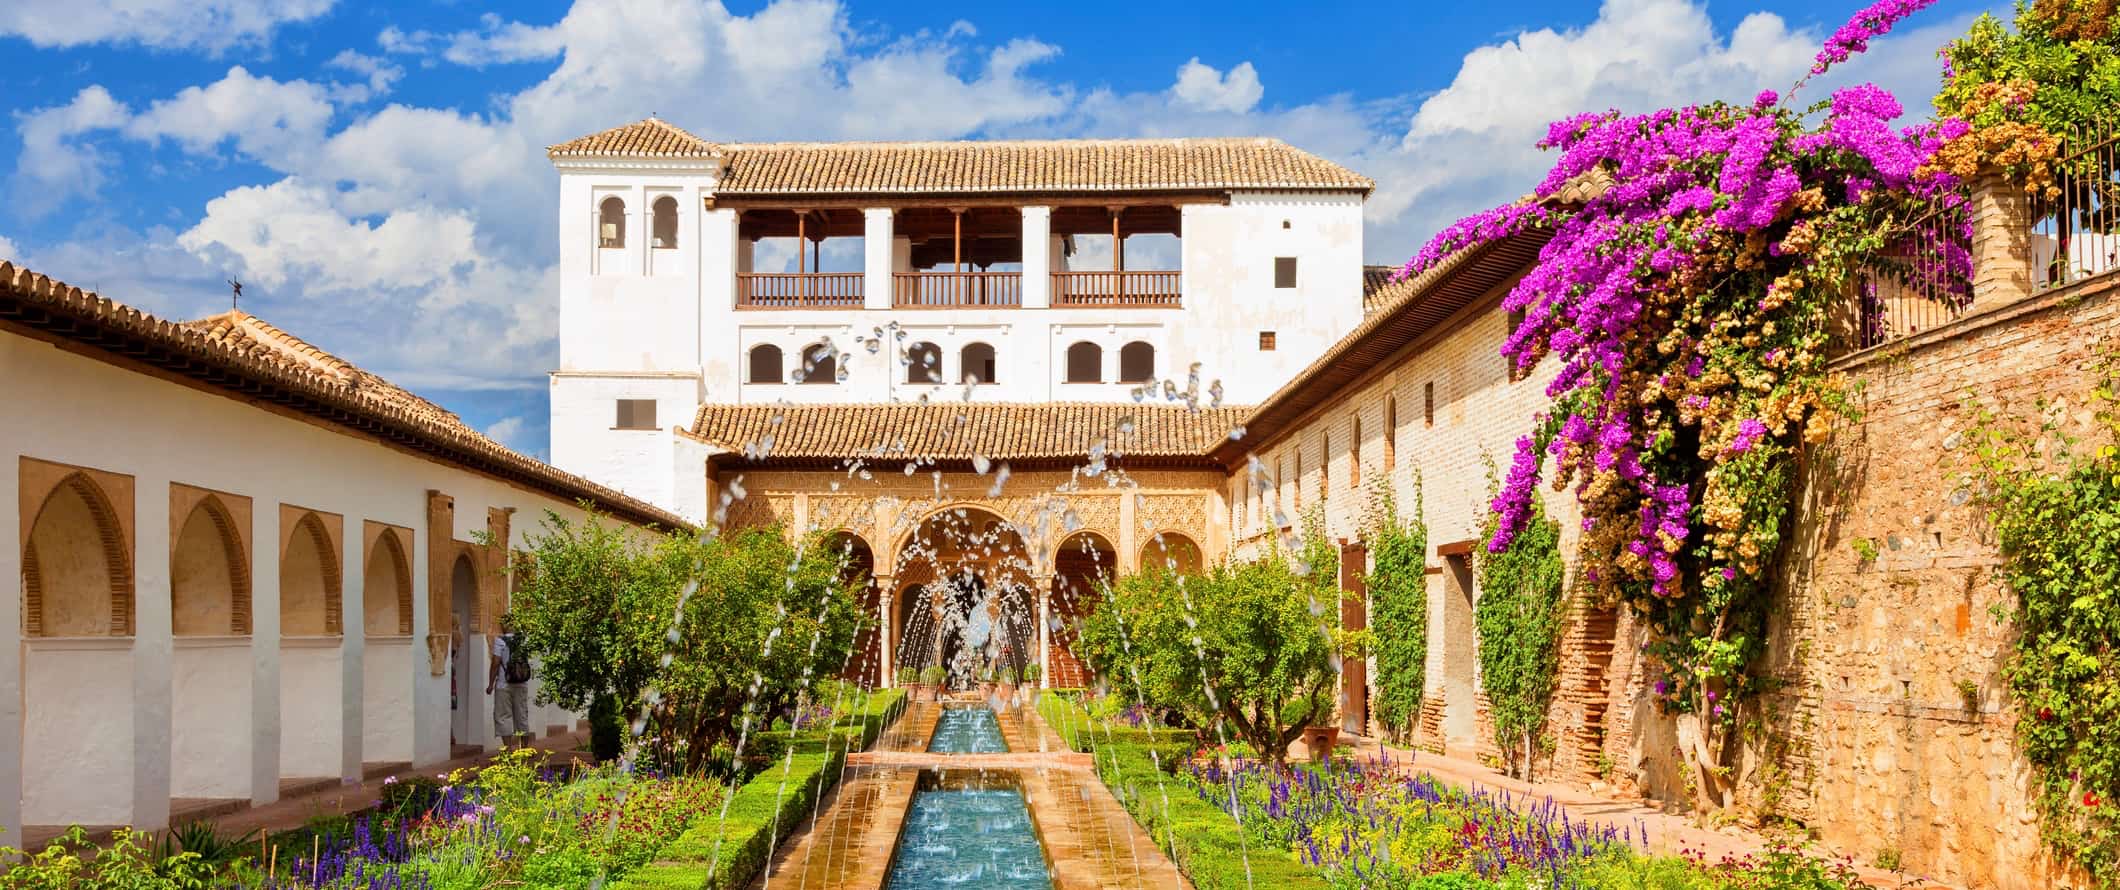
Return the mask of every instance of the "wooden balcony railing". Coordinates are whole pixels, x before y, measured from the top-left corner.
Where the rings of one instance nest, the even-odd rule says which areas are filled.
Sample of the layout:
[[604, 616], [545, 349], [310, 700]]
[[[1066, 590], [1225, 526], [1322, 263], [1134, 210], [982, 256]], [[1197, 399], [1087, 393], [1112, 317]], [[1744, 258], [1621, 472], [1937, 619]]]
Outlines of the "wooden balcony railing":
[[864, 272], [846, 273], [738, 273], [737, 278], [737, 307], [751, 309], [861, 308], [864, 304]]
[[914, 272], [893, 274], [893, 306], [903, 308], [1019, 308], [1022, 304], [1021, 274], [1017, 272]]
[[1059, 307], [1138, 308], [1178, 308], [1181, 304], [1181, 273], [1177, 271], [1072, 271], [1052, 273], [1052, 306]]

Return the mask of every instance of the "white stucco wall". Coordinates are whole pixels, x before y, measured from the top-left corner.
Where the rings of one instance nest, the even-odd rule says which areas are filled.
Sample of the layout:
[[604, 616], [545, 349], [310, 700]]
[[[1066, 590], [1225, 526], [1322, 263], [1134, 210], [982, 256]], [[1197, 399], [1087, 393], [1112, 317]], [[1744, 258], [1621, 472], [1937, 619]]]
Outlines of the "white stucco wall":
[[251, 740], [248, 720], [230, 720], [230, 715], [248, 715], [252, 700], [251, 642], [247, 637], [178, 638], [176, 644], [172, 682], [172, 797], [248, 799], [251, 795]]
[[[0, 378], [10, 383], [9, 422], [0, 429], [0, 504], [18, 503], [20, 458], [27, 457], [132, 476], [133, 556], [136, 634], [131, 638], [23, 641], [21, 519], [16, 509], [0, 510], [0, 644], [23, 654], [0, 662], [0, 829], [17, 838], [22, 824], [133, 824], [147, 829], [166, 826], [170, 799], [204, 787], [259, 803], [275, 801], [282, 776], [357, 776], [362, 762], [438, 762], [449, 756], [448, 678], [430, 675], [424, 643], [392, 642], [411, 664], [372, 668], [364, 635], [362, 522], [369, 520], [411, 529], [414, 641], [428, 634], [426, 503], [430, 489], [455, 498], [453, 539], [467, 541], [483, 530], [488, 507], [515, 509], [511, 545], [521, 549], [547, 509], [579, 519], [573, 503], [231, 398], [126, 370], [12, 333], [0, 332]], [[172, 482], [251, 497], [253, 634], [208, 654], [171, 638], [169, 497]], [[344, 637], [282, 644], [279, 633], [279, 508], [286, 503], [340, 516]], [[224, 688], [199, 688], [193, 681], [202, 662], [224, 658], [248, 673]], [[221, 765], [208, 776], [175, 767], [179, 758], [217, 747]], [[370, 700], [365, 687], [377, 673], [398, 672], [400, 692]], [[212, 726], [216, 736], [187, 736], [180, 754], [176, 730], [179, 706], [187, 726]], [[392, 741], [371, 753], [364, 745], [380, 735]], [[474, 741], [490, 742], [490, 720]]]
[[376, 763], [412, 762], [414, 753], [412, 714], [414, 685], [425, 658], [424, 647], [416, 647], [410, 637], [393, 637], [365, 640], [363, 679], [363, 723], [361, 755], [364, 762]]

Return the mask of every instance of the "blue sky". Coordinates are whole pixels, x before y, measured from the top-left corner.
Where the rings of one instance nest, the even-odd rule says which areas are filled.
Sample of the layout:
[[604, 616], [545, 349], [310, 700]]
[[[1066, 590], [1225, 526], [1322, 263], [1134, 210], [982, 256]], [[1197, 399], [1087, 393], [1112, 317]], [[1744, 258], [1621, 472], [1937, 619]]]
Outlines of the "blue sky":
[[[1591, 108], [1641, 109], [1784, 89], [1802, 73], [1820, 41], [1856, 9], [1854, 2], [1641, 0], [1316, 6], [1237, 2], [1201, 6], [1084, 0], [1058, 8], [1045, 4], [542, 0], [493, 11], [468, 2], [357, 4], [334, 0], [11, 0], [0, 7], [0, 87], [9, 114], [0, 123], [0, 256], [171, 318], [193, 318], [227, 308], [225, 277], [247, 282], [245, 308], [454, 409], [469, 422], [527, 453], [546, 454], [546, 372], [556, 363], [555, 184], [543, 145], [657, 113], [713, 140], [848, 139], [1261, 134], [1279, 136], [1376, 178], [1365, 246], [1371, 262], [1400, 262], [1449, 220], [1526, 192], [1544, 169], [1534, 143], [1549, 120]], [[1893, 88], [1919, 116], [1936, 85], [1935, 49], [1993, 3], [1942, 0], [1808, 92], [1865, 79]]]

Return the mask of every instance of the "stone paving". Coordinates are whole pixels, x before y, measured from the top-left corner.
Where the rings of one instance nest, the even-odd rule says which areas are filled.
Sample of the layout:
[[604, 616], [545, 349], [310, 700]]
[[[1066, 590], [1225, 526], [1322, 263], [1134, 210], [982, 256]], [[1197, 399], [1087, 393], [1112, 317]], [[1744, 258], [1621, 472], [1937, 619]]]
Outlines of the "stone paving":
[[1010, 754], [936, 754], [925, 751], [943, 706], [930, 702], [912, 703], [872, 750], [851, 755], [841, 784], [820, 804], [820, 811], [781, 847], [769, 870], [750, 886], [763, 890], [884, 890], [898, 833], [924, 770], [976, 771], [1010, 775], [1020, 784], [1045, 847], [1055, 890], [1099, 888], [1190, 889], [1189, 883], [1096, 777], [1089, 756], [1071, 752], [1033, 710], [1014, 706], [995, 710]]

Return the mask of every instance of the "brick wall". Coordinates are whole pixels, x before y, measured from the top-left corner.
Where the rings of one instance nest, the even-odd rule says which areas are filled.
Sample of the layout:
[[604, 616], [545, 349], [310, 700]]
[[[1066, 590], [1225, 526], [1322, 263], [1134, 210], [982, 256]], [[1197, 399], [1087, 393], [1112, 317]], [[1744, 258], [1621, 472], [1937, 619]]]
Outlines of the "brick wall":
[[[1996, 572], [2000, 559], [1968, 477], [1970, 405], [2030, 416], [2043, 400], [2064, 425], [2087, 424], [2088, 365], [2120, 335], [2120, 282], [2109, 276], [2071, 290], [1995, 308], [1897, 345], [1846, 359], [1861, 415], [1815, 455], [1808, 469], [1803, 523], [1785, 573], [1790, 584], [1771, 626], [1770, 668], [1786, 688], [1767, 700], [1773, 734], [1747, 754], [1749, 800], [1816, 828], [1828, 842], [1866, 861], [1882, 848], [1897, 848], [1909, 870], [1963, 886], [2039, 889], [2069, 883], [2044, 860], [2029, 795], [2029, 768], [2012, 746], [2015, 713], [2000, 676], [2012, 642], [2012, 630], [1990, 614], [2015, 602]], [[1978, 707], [1968, 708], [1960, 681], [1977, 685]]]

